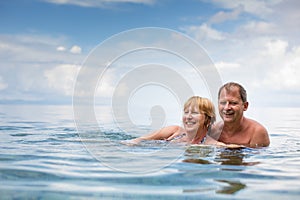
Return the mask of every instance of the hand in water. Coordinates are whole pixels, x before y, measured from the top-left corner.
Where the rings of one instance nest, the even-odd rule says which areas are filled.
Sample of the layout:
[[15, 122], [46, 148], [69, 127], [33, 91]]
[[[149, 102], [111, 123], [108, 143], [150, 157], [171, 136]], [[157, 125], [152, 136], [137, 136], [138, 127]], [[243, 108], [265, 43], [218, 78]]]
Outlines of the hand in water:
[[231, 149], [238, 148], [244, 148], [245, 146], [244, 145], [234, 144], [226, 144], [222, 142], [217, 142], [216, 145], [219, 146], [229, 148], [233, 148]]
[[142, 140], [143, 139], [137, 138], [129, 140], [124, 140], [119, 143], [129, 146], [134, 146], [139, 144]]

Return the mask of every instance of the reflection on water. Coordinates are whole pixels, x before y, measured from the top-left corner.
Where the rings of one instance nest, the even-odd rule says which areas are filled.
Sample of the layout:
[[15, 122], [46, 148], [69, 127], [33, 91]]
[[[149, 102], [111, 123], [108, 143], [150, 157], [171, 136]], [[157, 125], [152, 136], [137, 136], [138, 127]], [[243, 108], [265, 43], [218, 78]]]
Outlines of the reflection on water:
[[183, 193], [200, 193], [212, 191], [218, 194], [223, 194], [230, 195], [234, 194], [243, 189], [247, 186], [239, 181], [223, 180], [213, 180], [216, 182], [221, 184], [220, 187], [221, 188], [212, 187], [212, 186], [196, 188], [192, 189], [185, 189], [184, 188]]
[[247, 186], [239, 181], [220, 180], [214, 180], [221, 183], [225, 183], [229, 185], [226, 185], [221, 188], [222, 189], [216, 191], [216, 193], [225, 194], [233, 194], [245, 188]]
[[210, 164], [214, 163], [209, 159], [214, 156], [215, 152], [215, 148], [213, 146], [205, 145], [192, 145], [188, 147], [187, 146], [186, 152], [185, 150], [183, 162], [201, 164]]
[[248, 157], [252, 155], [250, 154], [249, 153], [248, 148], [236, 148], [234, 149], [217, 147], [204, 145], [192, 145], [187, 148], [185, 152], [183, 162], [193, 163], [198, 164], [210, 164], [217, 163], [223, 165], [237, 165], [250, 166], [255, 165], [260, 163], [261, 162], [250, 161], [246, 161], [243, 159], [247, 156]]
[[248, 153], [247, 148], [241, 148], [239, 149], [224, 149], [222, 150], [216, 155], [215, 160], [223, 165], [236, 165], [251, 166], [261, 163], [257, 161], [245, 161], [245, 157], [250, 157], [252, 155]]
[[[190, 163], [203, 165], [211, 165], [213, 169], [214, 167], [220, 165], [225, 166], [218, 169], [224, 171], [242, 171], [246, 169], [243, 167], [233, 167], [236, 166], [253, 166], [261, 163], [257, 161], [247, 161], [251, 156], [251, 152], [255, 154], [255, 150], [248, 148], [240, 148], [234, 149], [217, 147], [204, 145], [190, 145], [186, 150], [184, 154], [184, 158], [182, 161], [186, 163]], [[239, 180], [232, 180], [232, 176], [228, 179], [212, 179], [219, 184], [219, 188], [205, 188], [205, 190], [210, 190], [215, 192], [218, 194], [233, 194], [246, 188], [246, 184]], [[196, 189], [187, 189], [182, 192], [189, 192], [187, 193], [196, 192], [203, 192], [204, 188]]]

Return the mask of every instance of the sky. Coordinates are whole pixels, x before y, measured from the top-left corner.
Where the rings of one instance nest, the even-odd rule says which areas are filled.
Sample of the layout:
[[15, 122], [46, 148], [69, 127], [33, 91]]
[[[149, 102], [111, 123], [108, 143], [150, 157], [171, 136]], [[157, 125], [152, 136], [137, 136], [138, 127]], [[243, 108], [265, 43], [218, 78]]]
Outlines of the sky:
[[[300, 107], [300, 101], [300, 11], [300, 1], [296, 0], [190, 0], [183, 1], [172, 0], [27, 0], [0, 1], [0, 104], [72, 104], [73, 92], [77, 76], [84, 62], [93, 50], [103, 42], [115, 35], [133, 29], [147, 27], [157, 27], [172, 30], [186, 35], [201, 45], [214, 64], [221, 78], [223, 83], [231, 81], [239, 82], [246, 88], [250, 105], [258, 106]], [[103, 87], [109, 90], [113, 88], [109, 80], [117, 75], [111, 70], [112, 76], [105, 79]], [[163, 96], [161, 91], [156, 91]]]

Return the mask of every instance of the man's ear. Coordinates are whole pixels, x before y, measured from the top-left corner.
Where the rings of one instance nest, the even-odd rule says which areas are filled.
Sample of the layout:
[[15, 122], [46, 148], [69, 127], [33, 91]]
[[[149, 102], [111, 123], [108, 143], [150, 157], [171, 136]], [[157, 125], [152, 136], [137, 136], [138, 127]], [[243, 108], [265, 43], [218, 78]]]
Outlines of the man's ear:
[[244, 105], [244, 110], [245, 112], [248, 108], [249, 104], [249, 102], [245, 102], [243, 103]]

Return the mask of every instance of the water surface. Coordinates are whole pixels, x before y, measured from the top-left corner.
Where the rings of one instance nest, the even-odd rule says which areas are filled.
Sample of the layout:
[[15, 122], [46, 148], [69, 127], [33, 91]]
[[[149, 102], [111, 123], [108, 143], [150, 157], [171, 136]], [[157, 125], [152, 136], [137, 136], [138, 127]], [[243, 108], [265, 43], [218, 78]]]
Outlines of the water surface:
[[[261, 199], [265, 198], [274, 199], [300, 199], [300, 108], [275, 108], [253, 109], [249, 115], [261, 121], [270, 131], [271, 147], [256, 149], [247, 148], [241, 149], [233, 149], [219, 148], [212, 146], [174, 146], [163, 143], [155, 142], [134, 146], [123, 145], [119, 142], [133, 137], [113, 129], [107, 129], [103, 133], [105, 137], [95, 137], [98, 133], [92, 130], [94, 140], [82, 142], [83, 138], [79, 137], [74, 123], [72, 110], [72, 106], [36, 106], [14, 105], [0, 105], [0, 199], [144, 199]], [[162, 148], [174, 153], [160, 154]], [[131, 157], [126, 157], [118, 152], [124, 152]], [[86, 144], [94, 144], [90, 146]]]

